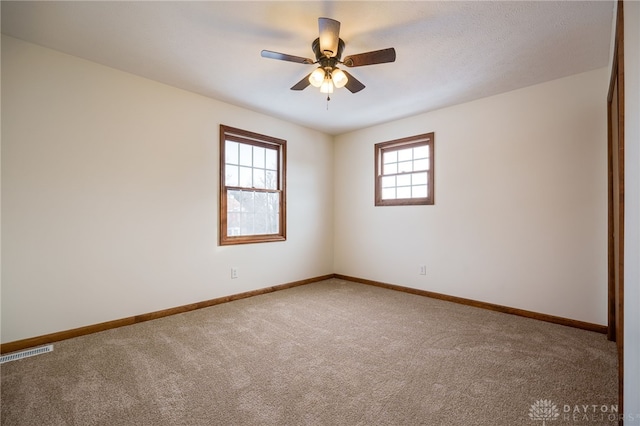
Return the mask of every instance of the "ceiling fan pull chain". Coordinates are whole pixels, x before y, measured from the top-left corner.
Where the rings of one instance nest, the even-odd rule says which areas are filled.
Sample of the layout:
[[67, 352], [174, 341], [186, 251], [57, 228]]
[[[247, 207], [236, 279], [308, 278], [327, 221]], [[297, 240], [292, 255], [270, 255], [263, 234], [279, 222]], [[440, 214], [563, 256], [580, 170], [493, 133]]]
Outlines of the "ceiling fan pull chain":
[[328, 109], [329, 105], [330, 97], [328, 94], [327, 97], [326, 101], [327, 101], [326, 109], [328, 112], [329, 107]]

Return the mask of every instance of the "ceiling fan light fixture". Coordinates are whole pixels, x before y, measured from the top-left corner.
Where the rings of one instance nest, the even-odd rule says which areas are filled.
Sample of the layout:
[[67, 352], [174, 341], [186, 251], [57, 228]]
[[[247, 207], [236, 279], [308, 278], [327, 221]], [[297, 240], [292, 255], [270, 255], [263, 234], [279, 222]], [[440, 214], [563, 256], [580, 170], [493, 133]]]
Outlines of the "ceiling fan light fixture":
[[321, 87], [325, 79], [326, 73], [324, 69], [319, 67], [310, 74], [309, 78], [309, 82], [312, 86], [317, 87]]
[[320, 87], [320, 92], [323, 93], [329, 94], [333, 93], [334, 86], [332, 81], [330, 77], [326, 76]]
[[348, 79], [345, 73], [341, 70], [337, 68], [335, 68], [332, 72], [331, 77], [332, 75], [332, 81], [336, 88], [341, 88], [345, 86], [348, 81]]
[[345, 87], [352, 93], [356, 93], [364, 89], [365, 85], [349, 73], [338, 69], [335, 65], [340, 64], [350, 68], [355, 67], [393, 62], [397, 59], [394, 47], [347, 56], [343, 61], [341, 58], [346, 44], [340, 37], [340, 22], [330, 18], [322, 17], [318, 19], [319, 36], [310, 44], [316, 60], [303, 57], [265, 50], [260, 51], [262, 57], [309, 65], [316, 64], [316, 68], [289, 89], [300, 92], [310, 85], [320, 89], [321, 93], [333, 93], [334, 89]]

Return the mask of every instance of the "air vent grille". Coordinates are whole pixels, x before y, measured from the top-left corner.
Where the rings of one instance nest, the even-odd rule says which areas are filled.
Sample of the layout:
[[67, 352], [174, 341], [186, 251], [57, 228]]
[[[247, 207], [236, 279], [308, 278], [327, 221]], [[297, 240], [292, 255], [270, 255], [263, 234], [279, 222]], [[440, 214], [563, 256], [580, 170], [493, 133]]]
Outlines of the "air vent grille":
[[53, 345], [47, 345], [41, 347], [35, 348], [0, 356], [0, 364], [12, 361], [45, 353], [52, 352], [53, 350]]

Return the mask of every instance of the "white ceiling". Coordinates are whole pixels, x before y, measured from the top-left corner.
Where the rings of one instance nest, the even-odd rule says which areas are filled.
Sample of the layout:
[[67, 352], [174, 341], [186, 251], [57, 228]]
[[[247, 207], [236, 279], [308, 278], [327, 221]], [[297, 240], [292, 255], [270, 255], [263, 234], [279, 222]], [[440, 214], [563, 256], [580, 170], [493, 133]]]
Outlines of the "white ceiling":
[[[57, 2], [2, 2], [2, 33], [249, 109], [261, 112], [333, 135], [606, 66], [608, 62], [614, 1], [547, 1], [467, 2], [413, 1], [409, 2], [325, 1], [270, 2], [221, 1]], [[336, 90], [328, 104], [325, 96], [311, 86], [301, 92], [291, 91], [290, 87], [313, 70], [313, 66], [262, 58], [260, 52], [265, 49], [313, 59], [311, 43], [318, 35], [317, 17], [334, 18], [342, 23], [340, 37], [347, 43], [343, 56], [391, 47], [396, 48], [397, 62], [348, 69], [351, 74], [367, 86], [363, 91], [353, 94], [345, 89]]]

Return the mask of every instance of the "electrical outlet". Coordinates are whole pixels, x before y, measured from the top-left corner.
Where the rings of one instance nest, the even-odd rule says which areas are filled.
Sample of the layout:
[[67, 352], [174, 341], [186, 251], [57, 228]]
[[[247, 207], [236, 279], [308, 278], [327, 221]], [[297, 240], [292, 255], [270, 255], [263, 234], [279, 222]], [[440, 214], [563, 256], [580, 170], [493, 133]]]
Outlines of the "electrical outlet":
[[419, 269], [419, 274], [422, 275], [426, 275], [426, 265], [421, 265]]
[[234, 279], [238, 278], [238, 269], [234, 267], [232, 267], [231, 270], [231, 278]]

